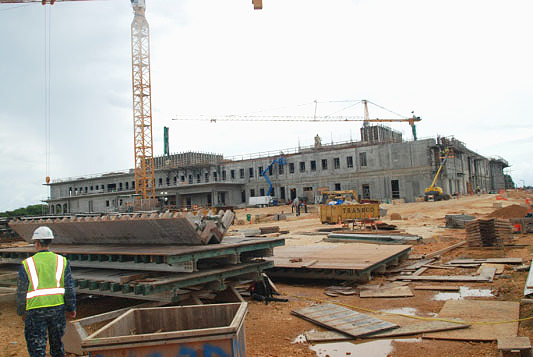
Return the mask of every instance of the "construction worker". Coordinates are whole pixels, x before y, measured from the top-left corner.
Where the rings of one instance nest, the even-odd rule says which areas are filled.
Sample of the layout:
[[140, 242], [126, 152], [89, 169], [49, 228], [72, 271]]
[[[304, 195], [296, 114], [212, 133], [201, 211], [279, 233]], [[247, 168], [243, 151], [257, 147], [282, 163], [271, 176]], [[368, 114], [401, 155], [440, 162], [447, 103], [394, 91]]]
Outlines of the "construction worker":
[[49, 338], [50, 350], [50, 356], [64, 356], [64, 347], [61, 339], [65, 332], [66, 324], [66, 317], [75, 318], [76, 314], [76, 296], [69, 263], [65, 257], [48, 251], [54, 237], [52, 230], [48, 227], [42, 226], [34, 231], [32, 238], [35, 243], [36, 254], [24, 260], [19, 271], [17, 289], [17, 314], [21, 316], [25, 322], [25, 337], [30, 357], [46, 357], [47, 334]]
[[292, 208], [291, 212], [297, 211], [296, 212], [296, 216], [299, 216], [300, 214], [300, 202], [297, 196], [293, 201], [292, 204]]

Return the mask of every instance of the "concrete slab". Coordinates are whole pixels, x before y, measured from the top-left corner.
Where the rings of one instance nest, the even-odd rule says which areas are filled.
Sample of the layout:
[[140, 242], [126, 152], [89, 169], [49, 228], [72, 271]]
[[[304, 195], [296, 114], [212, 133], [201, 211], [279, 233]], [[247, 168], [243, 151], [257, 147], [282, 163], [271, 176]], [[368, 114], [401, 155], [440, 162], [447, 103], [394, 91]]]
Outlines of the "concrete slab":
[[57, 219], [47, 218], [20, 220], [10, 221], [9, 226], [29, 243], [33, 243], [31, 239], [34, 230], [40, 226], [48, 226], [54, 233], [54, 244], [73, 244], [77, 245], [90, 244], [119, 244], [123, 245], [142, 244], [152, 244], [169, 245], [173, 244], [186, 245], [201, 245], [219, 243], [233, 221], [234, 213], [228, 210], [217, 215], [195, 215], [182, 213], [144, 214], [130, 214], [96, 217], [73, 217]]

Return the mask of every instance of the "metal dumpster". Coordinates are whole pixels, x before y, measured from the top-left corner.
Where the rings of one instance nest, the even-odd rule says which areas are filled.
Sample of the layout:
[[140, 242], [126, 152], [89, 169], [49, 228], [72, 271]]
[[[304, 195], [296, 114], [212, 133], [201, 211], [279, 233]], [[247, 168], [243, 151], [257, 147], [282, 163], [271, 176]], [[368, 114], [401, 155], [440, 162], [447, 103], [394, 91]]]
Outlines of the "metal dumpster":
[[339, 222], [344, 222], [347, 220], [371, 218], [379, 218], [380, 212], [379, 203], [364, 203], [362, 204], [353, 204], [331, 205], [320, 205], [320, 215], [321, 223], [325, 223], [334, 224]]
[[81, 344], [83, 351], [91, 356], [106, 357], [145, 357], [149, 356], [166, 357], [175, 356], [192, 357], [242, 357], [246, 356], [245, 345], [244, 321], [247, 310], [247, 302], [237, 303], [147, 308], [131, 309], [86, 338]]

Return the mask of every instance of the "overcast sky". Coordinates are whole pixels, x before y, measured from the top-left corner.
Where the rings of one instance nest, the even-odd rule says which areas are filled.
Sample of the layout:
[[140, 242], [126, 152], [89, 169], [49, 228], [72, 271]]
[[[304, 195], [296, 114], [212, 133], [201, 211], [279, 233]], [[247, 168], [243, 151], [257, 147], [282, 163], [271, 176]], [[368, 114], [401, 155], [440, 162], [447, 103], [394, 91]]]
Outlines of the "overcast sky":
[[[533, 51], [531, 46], [533, 1], [383, 0], [263, 0], [263, 10], [254, 10], [250, 0], [147, 0], [146, 18], [150, 24], [154, 155], [163, 154], [163, 126], [170, 127], [170, 152], [194, 151], [211, 152], [229, 156], [313, 145], [313, 137], [319, 133], [323, 142], [359, 140], [360, 123], [218, 123], [173, 121], [174, 116], [203, 114], [314, 115], [316, 99], [318, 115], [363, 115], [363, 106], [354, 101], [366, 99], [403, 116], [410, 116], [412, 111], [423, 120], [417, 124], [419, 138], [451, 135], [484, 156], [500, 155], [510, 163], [510, 174], [518, 186], [533, 185]], [[38, 203], [50, 195], [44, 183], [47, 173], [52, 180], [127, 169], [134, 166], [130, 31], [133, 13], [128, 0], [57, 2], [54, 6], [0, 4], [0, 212]], [[50, 11], [50, 151], [48, 171], [46, 163], [45, 12]], [[370, 118], [400, 118], [370, 104]], [[390, 126], [404, 133], [404, 139], [412, 140], [409, 124], [395, 123]]]

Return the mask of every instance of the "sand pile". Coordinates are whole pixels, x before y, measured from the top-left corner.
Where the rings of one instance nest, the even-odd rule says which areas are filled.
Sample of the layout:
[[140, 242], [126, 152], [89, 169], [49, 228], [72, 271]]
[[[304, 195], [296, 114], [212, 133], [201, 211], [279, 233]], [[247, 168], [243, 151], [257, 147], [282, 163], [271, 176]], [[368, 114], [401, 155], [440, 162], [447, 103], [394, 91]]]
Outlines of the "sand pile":
[[498, 209], [487, 215], [488, 218], [501, 218], [505, 219], [514, 218], [520, 218], [524, 217], [527, 213], [528, 209], [525, 207], [518, 205], [515, 205], [517, 204], [505, 207]]

